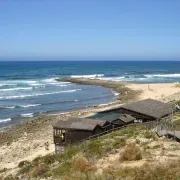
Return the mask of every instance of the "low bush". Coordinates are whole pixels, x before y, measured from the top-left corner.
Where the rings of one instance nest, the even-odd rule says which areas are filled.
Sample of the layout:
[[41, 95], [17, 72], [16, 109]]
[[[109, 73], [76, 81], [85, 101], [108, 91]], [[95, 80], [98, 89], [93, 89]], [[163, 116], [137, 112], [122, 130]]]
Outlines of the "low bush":
[[64, 162], [60, 164], [57, 168], [53, 169], [50, 173], [51, 176], [55, 178], [59, 177], [66, 176], [70, 175], [71, 173], [73, 162], [71, 161], [64, 161]]
[[127, 145], [124, 150], [121, 154], [120, 157], [120, 161], [130, 161], [141, 160], [142, 158], [142, 153], [140, 148], [134, 143], [131, 143]]
[[24, 166], [19, 170], [19, 174], [28, 174], [34, 167], [32, 163], [30, 164], [28, 164]]
[[43, 165], [39, 166], [33, 169], [31, 173], [31, 176], [34, 177], [48, 177], [48, 175], [49, 167], [46, 165]]
[[21, 161], [18, 165], [19, 168], [21, 168], [26, 165], [30, 164], [30, 162], [26, 160], [25, 161]]
[[114, 149], [118, 149], [125, 146], [126, 144], [126, 140], [122, 138], [118, 139], [116, 139], [115, 142], [112, 143], [112, 148]]
[[86, 147], [84, 153], [85, 157], [88, 158], [94, 157], [98, 158], [102, 157], [104, 150], [102, 145], [100, 141], [99, 140], [95, 140], [90, 142], [86, 145]]
[[96, 170], [95, 166], [94, 166], [90, 163], [89, 162], [85, 157], [78, 157], [74, 160], [73, 165], [74, 169], [81, 172], [82, 173], [84, 173]]
[[155, 134], [153, 132], [147, 131], [144, 133], [144, 137], [147, 139], [151, 139], [155, 140], [156, 138]]
[[19, 178], [17, 176], [9, 175], [2, 180], [19, 180]]

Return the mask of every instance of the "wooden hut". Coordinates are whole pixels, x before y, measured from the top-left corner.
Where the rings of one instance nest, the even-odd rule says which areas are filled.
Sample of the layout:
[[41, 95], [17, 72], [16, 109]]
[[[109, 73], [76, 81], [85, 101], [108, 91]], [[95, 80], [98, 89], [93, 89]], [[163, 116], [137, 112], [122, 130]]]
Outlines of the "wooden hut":
[[134, 120], [137, 118], [131, 117], [133, 116], [127, 114], [123, 114], [119, 112], [115, 112], [103, 111], [104, 112], [100, 112], [95, 115], [90, 117], [91, 118], [98, 119], [102, 119], [110, 123], [108, 124], [110, 125], [106, 126], [106, 130], [107, 130], [123, 126], [123, 125], [127, 125], [131, 123], [134, 123]]
[[135, 123], [133, 122], [137, 119], [133, 117], [130, 115], [126, 114], [122, 114], [120, 115], [119, 116], [119, 117], [111, 122], [112, 125], [114, 125], [114, 127], [119, 127], [133, 123]]
[[142, 120], [142, 122], [151, 121], [159, 119], [164, 117], [172, 113], [174, 110], [173, 106], [170, 104], [155, 100], [151, 99], [147, 99], [145, 100], [144, 100], [136, 102], [122, 106], [119, 108], [118, 109], [119, 112], [122, 113], [128, 114], [138, 119]]
[[55, 146], [55, 149], [56, 153], [61, 153], [59, 152], [62, 146], [64, 147], [80, 141], [89, 137], [96, 134], [100, 133], [104, 130], [103, 127], [107, 127], [105, 126], [109, 123], [103, 120], [98, 120], [83, 118], [72, 118], [65, 121], [63, 121], [61, 120], [53, 124], [53, 134]]
[[[121, 121], [126, 118], [127, 118], [127, 121], [125, 120], [124, 122], [128, 123], [128, 118], [131, 123], [133, 119], [131, 119], [133, 117], [135, 118], [134, 122], [144, 122], [151, 121], [162, 118], [172, 113], [173, 110], [174, 112], [174, 107], [170, 104], [155, 100], [151, 99], [146, 99], [144, 100], [143, 100], [129, 104], [124, 105], [120, 107], [108, 110], [98, 113], [94, 116], [90, 116], [92, 117], [90, 118], [101, 119], [111, 122], [116, 122], [122, 118]], [[124, 117], [122, 116], [126, 114], [131, 116], [130, 118], [130, 120], [128, 116]], [[124, 123], [122, 122], [122, 123], [123, 125]], [[120, 120], [119, 123], [120, 125]]]

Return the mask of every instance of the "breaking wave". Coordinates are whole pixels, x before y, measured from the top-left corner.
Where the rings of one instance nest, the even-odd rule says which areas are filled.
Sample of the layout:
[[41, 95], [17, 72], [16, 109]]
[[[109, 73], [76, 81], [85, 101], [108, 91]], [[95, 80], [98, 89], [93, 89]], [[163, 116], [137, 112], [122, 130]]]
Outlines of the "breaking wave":
[[40, 96], [49, 95], [55, 94], [66, 93], [71, 93], [82, 90], [80, 89], [76, 89], [72, 90], [60, 91], [55, 92], [45, 93], [31, 94], [22, 95], [16, 96], [12, 96], [0, 97], [0, 99], [18, 99], [30, 97]]
[[33, 117], [33, 113], [24, 113], [26, 114], [21, 114], [22, 117], [27, 117], [25, 118], [29, 117]]
[[95, 78], [104, 77], [104, 74], [94, 74], [90, 75], [72, 75], [71, 78]]
[[0, 123], [2, 123], [6, 122], [11, 121], [11, 118], [6, 118], [8, 119], [0, 119]]
[[40, 106], [42, 104], [29, 104], [25, 105], [20, 105], [16, 107], [21, 107], [25, 108], [32, 107]]
[[0, 92], [12, 91], [25, 90], [32, 90], [34, 88], [32, 87], [28, 87], [24, 88], [14, 88], [4, 89], [0, 89]]
[[151, 74], [153, 75], [148, 74], [143, 76], [146, 76], [144, 77], [151, 78], [158, 77], [171, 78], [179, 78], [180, 76], [180, 74]]

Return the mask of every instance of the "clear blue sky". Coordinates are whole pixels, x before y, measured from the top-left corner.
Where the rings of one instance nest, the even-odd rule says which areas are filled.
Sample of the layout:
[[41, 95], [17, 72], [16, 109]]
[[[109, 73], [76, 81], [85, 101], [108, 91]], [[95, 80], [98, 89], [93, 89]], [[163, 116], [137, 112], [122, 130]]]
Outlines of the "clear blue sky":
[[8, 58], [23, 57], [37, 57], [37, 59], [41, 57], [57, 57], [60, 59], [76, 59], [80, 58], [95, 59], [101, 58], [120, 59], [180, 59], [180, 0], [2, 0], [0, 3], [0, 57]]

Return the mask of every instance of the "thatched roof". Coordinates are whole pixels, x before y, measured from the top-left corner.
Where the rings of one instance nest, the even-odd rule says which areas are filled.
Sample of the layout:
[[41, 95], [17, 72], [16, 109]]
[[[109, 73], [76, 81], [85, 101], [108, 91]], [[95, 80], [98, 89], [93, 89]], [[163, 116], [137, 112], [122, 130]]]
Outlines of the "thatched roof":
[[167, 103], [165, 103], [155, 100], [151, 99], [148, 99], [144, 100], [136, 102], [122, 106], [121, 107], [120, 109], [124, 109], [135, 112], [148, 116], [158, 119], [165, 116], [169, 114], [173, 111], [173, 106]]
[[70, 119], [66, 120], [68, 121], [63, 121], [61, 120], [57, 122], [52, 125], [54, 128], [67, 129], [86, 130], [91, 131], [93, 131], [97, 125], [101, 126], [105, 125], [106, 121], [102, 120], [97, 120], [85, 118], [72, 118]]

